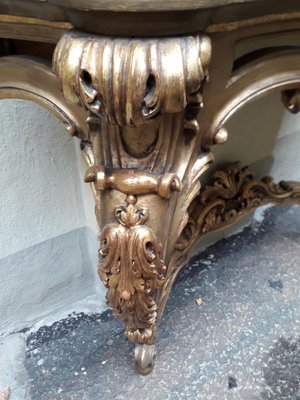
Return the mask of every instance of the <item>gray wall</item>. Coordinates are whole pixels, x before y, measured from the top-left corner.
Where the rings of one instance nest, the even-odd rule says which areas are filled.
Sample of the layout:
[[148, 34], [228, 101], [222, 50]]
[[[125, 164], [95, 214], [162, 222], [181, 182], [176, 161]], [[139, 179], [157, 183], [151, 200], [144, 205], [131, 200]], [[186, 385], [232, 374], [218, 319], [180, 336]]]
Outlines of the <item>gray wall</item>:
[[0, 292], [0, 334], [21, 329], [50, 313], [65, 309], [70, 311], [71, 304], [91, 295], [99, 298], [99, 309], [104, 306], [104, 290], [96, 276], [97, 248], [97, 230], [93, 213], [92, 198], [88, 186], [83, 183], [84, 166], [78, 150], [79, 141], [69, 138], [61, 123], [48, 113], [34, 104], [19, 100], [6, 100], [1, 102], [0, 115], [0, 162], [1, 166], [0, 181], [0, 280], [2, 288]]

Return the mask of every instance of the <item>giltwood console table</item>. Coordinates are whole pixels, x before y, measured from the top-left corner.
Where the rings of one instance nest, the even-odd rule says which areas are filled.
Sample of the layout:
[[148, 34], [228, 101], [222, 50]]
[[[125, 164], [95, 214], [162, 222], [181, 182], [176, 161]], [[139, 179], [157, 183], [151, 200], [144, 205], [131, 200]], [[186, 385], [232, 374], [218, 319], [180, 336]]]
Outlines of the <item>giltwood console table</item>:
[[232, 115], [245, 105], [271, 90], [280, 88], [284, 105], [293, 113], [300, 109], [300, 1], [296, 0], [122, 0], [0, 0], [0, 34], [1, 38], [0, 81], [0, 98], [20, 98], [34, 101], [48, 109], [63, 121], [69, 134], [80, 138], [83, 154], [89, 166], [84, 180], [92, 185], [96, 205], [96, 214], [100, 229], [99, 274], [107, 289], [107, 300], [117, 318], [124, 322], [126, 336], [136, 344], [135, 357], [138, 370], [145, 374], [153, 368], [157, 327], [174, 280], [180, 269], [186, 265], [193, 247], [205, 234], [231, 224], [263, 204], [270, 202], [280, 205], [300, 202], [300, 185], [293, 182], [274, 183], [270, 177], [258, 181], [249, 169], [233, 164], [216, 173], [211, 184], [201, 188], [201, 177], [213, 161], [212, 146], [224, 143], [228, 135], [225, 125]]

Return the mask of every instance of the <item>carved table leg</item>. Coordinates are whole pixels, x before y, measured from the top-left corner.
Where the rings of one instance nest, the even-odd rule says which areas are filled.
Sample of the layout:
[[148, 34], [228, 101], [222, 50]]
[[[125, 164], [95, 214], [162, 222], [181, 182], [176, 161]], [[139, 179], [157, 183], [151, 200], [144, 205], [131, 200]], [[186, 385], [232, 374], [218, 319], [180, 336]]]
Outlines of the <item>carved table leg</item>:
[[134, 354], [139, 373], [150, 373], [154, 363], [157, 323], [162, 313], [163, 301], [170, 288], [169, 270], [176, 243], [188, 220], [188, 208], [200, 189], [199, 178], [212, 160], [211, 153], [201, 151], [201, 140], [197, 118], [202, 104], [202, 88], [207, 76], [207, 70], [210, 58], [210, 40], [204, 36], [189, 36], [173, 38], [141, 39], [112, 38], [86, 35], [80, 32], [67, 32], [58, 44], [53, 58], [53, 67], [62, 84], [63, 92], [67, 100], [83, 106], [90, 113], [87, 122], [89, 137], [82, 142], [82, 149], [90, 166], [85, 177], [86, 182], [91, 183], [96, 200], [96, 213], [100, 229], [99, 274], [107, 289], [107, 302], [112, 308], [115, 316], [125, 323], [125, 333], [130, 340], [138, 344]]
[[[250, 171], [234, 165], [215, 175], [213, 185], [206, 188], [199, 197], [201, 176], [214, 159], [199, 127], [198, 118], [202, 105], [202, 89], [207, 78], [211, 52], [210, 40], [204, 35], [187, 36], [174, 38], [132, 39], [94, 36], [74, 31], [66, 33], [59, 42], [55, 51], [53, 62], [54, 71], [60, 80], [65, 98], [69, 101], [84, 107], [89, 113], [87, 120], [88, 135], [82, 142], [82, 149], [89, 166], [85, 179], [92, 187], [96, 204], [96, 214], [100, 229], [99, 274], [107, 289], [107, 302], [112, 308], [115, 316], [125, 323], [125, 335], [136, 344], [135, 357], [138, 372], [148, 374], [154, 366], [157, 325], [162, 315], [166, 301], [177, 273], [187, 262], [192, 247], [203, 234], [233, 222], [256, 207], [270, 201], [279, 204], [299, 201], [299, 186], [292, 183], [282, 183], [275, 186], [268, 178], [258, 183]], [[217, 127], [213, 139], [213, 143], [223, 143], [227, 138], [227, 133], [222, 124], [230, 113], [230, 107], [224, 107], [213, 126]]]

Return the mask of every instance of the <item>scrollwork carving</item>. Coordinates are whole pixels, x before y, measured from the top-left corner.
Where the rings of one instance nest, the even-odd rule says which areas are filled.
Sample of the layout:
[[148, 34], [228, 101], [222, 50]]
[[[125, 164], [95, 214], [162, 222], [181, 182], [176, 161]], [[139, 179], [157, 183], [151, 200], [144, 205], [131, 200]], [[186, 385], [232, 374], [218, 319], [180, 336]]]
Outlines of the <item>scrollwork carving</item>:
[[156, 290], [163, 285], [166, 268], [161, 258], [162, 246], [158, 241], [153, 230], [144, 224], [148, 221], [148, 210], [136, 207], [136, 196], [127, 196], [126, 200], [124, 205], [116, 208], [114, 213], [116, 222], [106, 225], [102, 231], [100, 240], [101, 244], [99, 268], [99, 275], [108, 289], [107, 296], [108, 303], [113, 309], [115, 316], [123, 320], [126, 325], [125, 333], [131, 341], [147, 344], [152, 344], [155, 336], [157, 313], [157, 305], [155, 299]]
[[99, 37], [72, 31], [65, 33], [56, 48], [53, 61], [54, 68], [61, 81], [65, 97], [71, 102], [82, 105], [93, 113], [103, 118], [110, 123], [120, 126], [140, 126], [163, 112], [172, 113], [181, 111], [186, 107], [188, 97], [198, 93], [202, 82], [205, 76], [211, 54], [210, 40], [204, 35], [187, 36], [171, 38], [151, 38], [147, 39]]
[[279, 205], [300, 202], [300, 184], [296, 182], [291, 182], [281, 181], [276, 185], [271, 177], [266, 177], [261, 180], [256, 180], [254, 172], [247, 167], [241, 168], [239, 163], [233, 163], [213, 175], [213, 183], [205, 188], [198, 198], [196, 198], [191, 208], [189, 221], [184, 229], [182, 234], [177, 243], [176, 248], [181, 251], [191, 247], [200, 236], [213, 230], [219, 229], [226, 225], [230, 225], [260, 206], [269, 203], [273, 203]]

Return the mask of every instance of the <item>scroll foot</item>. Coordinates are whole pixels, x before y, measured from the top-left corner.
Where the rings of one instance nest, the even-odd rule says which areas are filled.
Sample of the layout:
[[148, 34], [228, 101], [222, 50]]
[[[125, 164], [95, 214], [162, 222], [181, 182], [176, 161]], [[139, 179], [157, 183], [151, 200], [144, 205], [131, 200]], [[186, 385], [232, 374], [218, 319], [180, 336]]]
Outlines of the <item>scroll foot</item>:
[[138, 373], [145, 375], [149, 374], [153, 369], [154, 368], [156, 352], [155, 345], [144, 345], [136, 344], [134, 351], [135, 366]]

